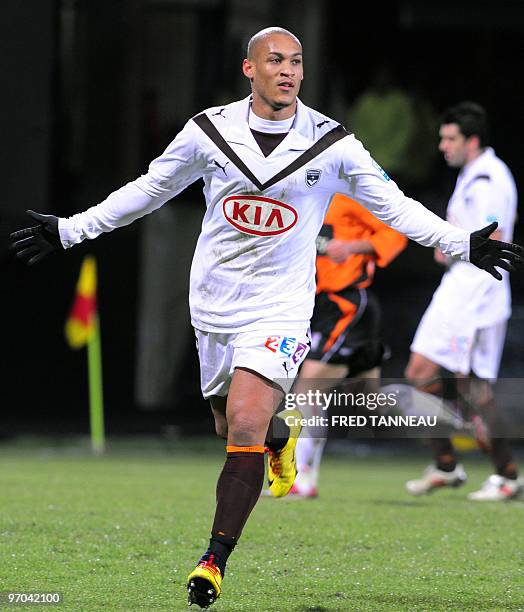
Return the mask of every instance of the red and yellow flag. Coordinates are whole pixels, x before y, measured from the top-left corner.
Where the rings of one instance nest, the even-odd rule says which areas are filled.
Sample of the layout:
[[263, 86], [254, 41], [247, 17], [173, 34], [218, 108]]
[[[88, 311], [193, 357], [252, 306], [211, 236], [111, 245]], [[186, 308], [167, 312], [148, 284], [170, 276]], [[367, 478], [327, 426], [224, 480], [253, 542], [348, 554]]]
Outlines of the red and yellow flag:
[[96, 261], [93, 256], [88, 255], [84, 258], [76, 288], [75, 298], [68, 318], [65, 325], [65, 335], [70, 346], [74, 349], [79, 349], [86, 345], [92, 338], [95, 332], [96, 326], [96, 306], [97, 278]]

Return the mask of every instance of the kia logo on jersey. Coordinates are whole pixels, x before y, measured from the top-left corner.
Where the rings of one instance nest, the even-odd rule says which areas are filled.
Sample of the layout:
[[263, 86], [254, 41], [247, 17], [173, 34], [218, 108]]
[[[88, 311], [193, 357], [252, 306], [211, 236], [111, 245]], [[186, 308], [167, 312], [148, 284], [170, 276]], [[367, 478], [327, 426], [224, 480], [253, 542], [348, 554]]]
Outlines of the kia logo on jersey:
[[223, 203], [223, 209], [224, 215], [228, 222], [243, 233], [259, 236], [269, 236], [281, 234], [290, 230], [298, 222], [298, 213], [292, 206], [276, 200], [261, 196], [247, 195], [239, 195], [226, 198]]

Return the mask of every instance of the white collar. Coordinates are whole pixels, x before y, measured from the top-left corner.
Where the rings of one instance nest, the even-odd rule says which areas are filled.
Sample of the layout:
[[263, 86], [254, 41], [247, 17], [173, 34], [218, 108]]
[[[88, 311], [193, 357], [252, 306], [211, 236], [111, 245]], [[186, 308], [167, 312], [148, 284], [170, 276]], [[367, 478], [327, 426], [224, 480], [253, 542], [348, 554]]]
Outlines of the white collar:
[[484, 160], [494, 156], [496, 152], [490, 147], [485, 147], [481, 154], [476, 157], [469, 162], [464, 166], [464, 174], [469, 174], [472, 168], [476, 166]]
[[493, 148], [488, 146], [484, 148], [483, 152], [473, 160], [467, 163], [463, 168], [461, 172], [462, 177], [469, 176], [472, 172], [477, 171], [477, 167], [482, 165], [484, 161], [494, 157], [495, 153]]
[[280, 120], [270, 120], [262, 118], [255, 114], [251, 107], [250, 110], [248, 120], [250, 129], [260, 132], [274, 134], [280, 134], [289, 132], [295, 119], [296, 113], [288, 119]]
[[[262, 155], [258, 146], [251, 132], [249, 124], [250, 108], [252, 99], [250, 95], [239, 101], [233, 116], [229, 124], [222, 132], [224, 137], [227, 141], [245, 145]], [[297, 108], [293, 124], [286, 138], [278, 147], [284, 146], [289, 150], [307, 150], [315, 143], [310, 133], [311, 130], [307, 120], [307, 109], [297, 97]]]

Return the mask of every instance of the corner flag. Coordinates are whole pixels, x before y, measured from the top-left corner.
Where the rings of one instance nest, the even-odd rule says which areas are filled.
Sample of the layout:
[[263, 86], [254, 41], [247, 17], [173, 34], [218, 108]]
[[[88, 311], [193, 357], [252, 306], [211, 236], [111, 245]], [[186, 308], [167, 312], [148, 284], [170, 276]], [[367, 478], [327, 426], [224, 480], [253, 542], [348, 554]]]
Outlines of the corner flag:
[[86, 256], [83, 261], [76, 289], [75, 299], [65, 326], [65, 332], [69, 345], [74, 349], [79, 349], [86, 345], [92, 338], [95, 332], [96, 306], [97, 276], [96, 262], [93, 256]]
[[96, 259], [89, 255], [84, 258], [76, 288], [75, 298], [69, 315], [65, 325], [65, 335], [71, 348], [78, 349], [87, 345], [88, 353], [88, 370], [90, 405], [91, 444], [94, 453], [101, 454], [105, 447], [104, 420], [101, 353], [99, 323], [97, 311], [97, 274]]

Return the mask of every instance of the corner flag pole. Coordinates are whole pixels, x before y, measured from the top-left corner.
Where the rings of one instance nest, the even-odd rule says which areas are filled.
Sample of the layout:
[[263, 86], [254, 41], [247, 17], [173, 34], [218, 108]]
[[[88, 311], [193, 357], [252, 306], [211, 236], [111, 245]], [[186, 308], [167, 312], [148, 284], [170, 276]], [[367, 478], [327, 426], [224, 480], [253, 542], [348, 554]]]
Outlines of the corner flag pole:
[[90, 416], [91, 446], [94, 453], [98, 455], [102, 454], [105, 449], [104, 413], [103, 398], [102, 363], [101, 353], [100, 330], [98, 313], [95, 313], [93, 333], [87, 344], [88, 358], [88, 378], [89, 382]]
[[94, 454], [102, 454], [105, 449], [104, 418], [100, 329], [97, 305], [97, 269], [95, 257], [88, 255], [83, 260], [77, 285], [74, 301], [65, 325], [65, 334], [70, 347], [76, 350], [82, 348], [87, 345], [88, 358], [87, 362], [88, 368], [89, 399], [90, 407], [90, 423], [91, 445]]

